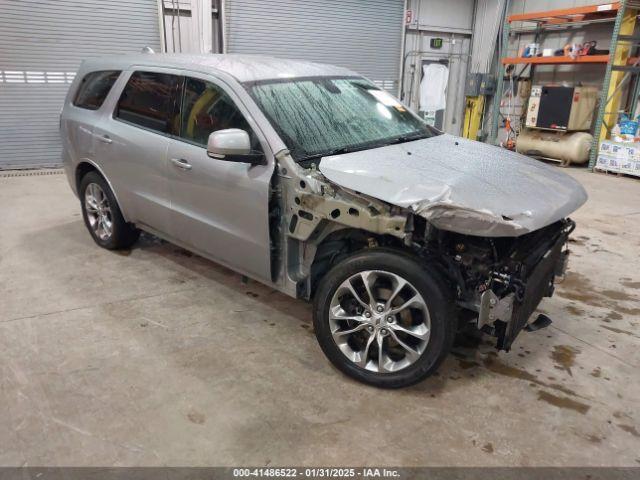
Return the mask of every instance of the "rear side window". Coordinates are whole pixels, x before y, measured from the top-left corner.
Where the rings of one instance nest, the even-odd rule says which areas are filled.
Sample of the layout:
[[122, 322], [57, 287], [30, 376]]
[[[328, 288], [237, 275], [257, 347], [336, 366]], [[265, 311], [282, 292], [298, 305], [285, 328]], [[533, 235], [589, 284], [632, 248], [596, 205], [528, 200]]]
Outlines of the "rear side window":
[[175, 75], [153, 72], [136, 71], [131, 76], [120, 97], [115, 113], [115, 117], [140, 126], [163, 133], [174, 133], [179, 131], [179, 112], [177, 102], [180, 78]]
[[85, 109], [96, 110], [101, 106], [116, 80], [122, 71], [111, 70], [109, 71], [98, 71], [87, 74], [82, 80], [75, 99], [74, 105]]

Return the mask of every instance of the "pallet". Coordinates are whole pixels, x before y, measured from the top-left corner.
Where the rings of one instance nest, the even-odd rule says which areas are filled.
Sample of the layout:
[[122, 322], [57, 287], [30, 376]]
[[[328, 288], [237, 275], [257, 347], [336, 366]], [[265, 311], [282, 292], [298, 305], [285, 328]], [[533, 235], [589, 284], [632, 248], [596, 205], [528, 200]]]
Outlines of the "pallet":
[[596, 173], [600, 173], [606, 175], [612, 175], [618, 177], [626, 177], [637, 180], [640, 178], [640, 172], [636, 174], [628, 172], [623, 172], [616, 170], [604, 168], [600, 166], [597, 166], [592, 170]]

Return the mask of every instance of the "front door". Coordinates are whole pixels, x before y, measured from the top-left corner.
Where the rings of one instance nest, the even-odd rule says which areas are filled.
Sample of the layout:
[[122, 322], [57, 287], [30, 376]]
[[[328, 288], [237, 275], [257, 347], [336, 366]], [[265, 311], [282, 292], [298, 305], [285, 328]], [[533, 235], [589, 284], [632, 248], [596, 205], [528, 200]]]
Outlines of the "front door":
[[213, 159], [207, 155], [206, 146], [209, 135], [213, 131], [231, 128], [239, 128], [248, 132], [252, 140], [253, 149], [265, 151], [266, 143], [260, 140], [246, 119], [248, 115], [233, 93], [225, 90], [220, 84], [202, 79], [186, 77], [184, 81], [179, 138], [170, 141], [168, 153], [168, 179], [171, 202], [171, 236], [185, 245], [225, 265], [263, 280], [270, 281], [269, 191], [274, 162], [267, 154], [267, 165], [253, 166], [249, 164]]

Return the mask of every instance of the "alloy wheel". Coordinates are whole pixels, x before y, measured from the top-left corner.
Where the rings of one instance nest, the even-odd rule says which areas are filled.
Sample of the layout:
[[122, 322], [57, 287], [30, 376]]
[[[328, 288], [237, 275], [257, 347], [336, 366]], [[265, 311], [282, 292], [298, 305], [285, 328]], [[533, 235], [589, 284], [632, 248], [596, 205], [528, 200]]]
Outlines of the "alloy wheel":
[[410, 282], [398, 275], [387, 271], [368, 270], [352, 275], [339, 285], [332, 298], [329, 310], [329, 325], [333, 339], [338, 347], [349, 360], [366, 370], [378, 373], [391, 373], [404, 369], [416, 362], [424, 352], [429, 341], [431, 323], [428, 309], [424, 298]]
[[111, 236], [113, 232], [113, 220], [110, 203], [108, 198], [101, 186], [96, 183], [91, 183], [86, 186], [84, 202], [87, 218], [91, 229], [100, 240], [108, 240]]

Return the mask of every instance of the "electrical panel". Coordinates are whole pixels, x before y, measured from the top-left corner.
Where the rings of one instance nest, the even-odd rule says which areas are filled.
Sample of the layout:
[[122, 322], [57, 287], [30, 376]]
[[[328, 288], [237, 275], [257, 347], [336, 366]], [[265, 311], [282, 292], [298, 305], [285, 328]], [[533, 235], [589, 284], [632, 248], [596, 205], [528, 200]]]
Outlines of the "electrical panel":
[[495, 89], [495, 81], [493, 76], [489, 74], [473, 73], [467, 74], [465, 90], [465, 96], [493, 95]]
[[532, 128], [567, 131], [581, 131], [590, 129], [598, 96], [598, 91], [596, 87], [578, 87], [547, 85], [532, 86], [528, 104], [526, 119], [526, 126]]

